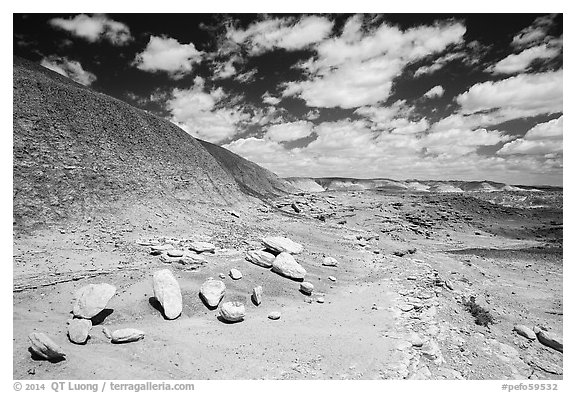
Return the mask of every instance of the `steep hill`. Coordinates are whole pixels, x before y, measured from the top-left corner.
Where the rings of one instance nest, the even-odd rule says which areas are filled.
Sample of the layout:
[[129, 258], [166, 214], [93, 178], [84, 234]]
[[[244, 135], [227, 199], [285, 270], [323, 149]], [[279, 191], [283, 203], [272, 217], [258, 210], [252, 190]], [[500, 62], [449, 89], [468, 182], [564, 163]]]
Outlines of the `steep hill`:
[[35, 227], [69, 218], [90, 216], [102, 212], [111, 212], [140, 204], [169, 208], [172, 204], [197, 209], [203, 205], [230, 205], [252, 201], [251, 195], [264, 196], [290, 191], [290, 186], [270, 172], [222, 148], [197, 140], [170, 122], [133, 107], [124, 102], [94, 91], [29, 61], [14, 56], [13, 63], [13, 138], [13, 193], [15, 229]]

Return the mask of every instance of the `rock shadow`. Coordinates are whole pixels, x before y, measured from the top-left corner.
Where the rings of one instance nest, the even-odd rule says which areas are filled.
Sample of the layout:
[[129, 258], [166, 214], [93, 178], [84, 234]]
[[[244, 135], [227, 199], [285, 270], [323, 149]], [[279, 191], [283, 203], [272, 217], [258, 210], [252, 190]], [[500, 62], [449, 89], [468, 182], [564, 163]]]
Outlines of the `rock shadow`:
[[155, 309], [161, 313], [162, 317], [166, 320], [171, 320], [165, 314], [163, 307], [156, 297], [150, 297], [149, 300], [149, 304]]
[[289, 279], [296, 282], [303, 282], [304, 280], [304, 278], [298, 278], [300, 279], [293, 278], [278, 272], [274, 271], [272, 271], [282, 277]]
[[217, 309], [219, 304], [215, 306], [210, 306], [206, 301], [203, 296], [199, 293], [198, 292], [198, 296], [202, 302], [209, 310], [213, 311]]
[[237, 321], [229, 321], [225, 319], [221, 316], [220, 315], [216, 318], [221, 322], [225, 324], [231, 325], [239, 323], [243, 321], [244, 319]]
[[115, 310], [106, 308], [91, 318], [90, 319], [92, 323], [93, 327], [99, 325], [104, 322], [104, 321], [109, 315], [113, 313], [113, 311]]
[[65, 357], [58, 358], [54, 359], [46, 359], [40, 356], [35, 352], [32, 349], [32, 347], [28, 347], [28, 351], [31, 355], [31, 358], [36, 361], [47, 361], [51, 363], [57, 363], [61, 362], [65, 360]]

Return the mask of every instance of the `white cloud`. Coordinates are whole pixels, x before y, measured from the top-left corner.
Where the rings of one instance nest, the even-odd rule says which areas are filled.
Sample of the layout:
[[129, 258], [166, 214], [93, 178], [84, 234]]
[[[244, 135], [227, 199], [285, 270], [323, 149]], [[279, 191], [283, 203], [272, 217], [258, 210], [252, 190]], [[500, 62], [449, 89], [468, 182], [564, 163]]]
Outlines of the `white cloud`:
[[313, 16], [304, 16], [297, 20], [293, 18], [275, 19], [269, 19], [253, 23], [245, 30], [229, 27], [227, 33], [227, 37], [234, 42], [248, 47], [251, 54], [256, 55], [275, 48], [282, 48], [288, 50], [296, 50], [305, 48], [310, 45], [320, 41], [327, 37], [330, 33], [334, 23], [325, 17]]
[[445, 91], [443, 87], [439, 85], [437, 85], [432, 88], [425, 93], [424, 96], [428, 98], [440, 97], [443, 96], [443, 95]]
[[500, 155], [512, 155], [516, 154], [533, 155], [545, 155], [553, 153], [563, 153], [563, 115], [557, 119], [554, 119], [547, 122], [538, 124], [529, 130], [523, 138], [519, 138], [506, 144], [496, 153]]
[[391, 121], [389, 125], [391, 128], [391, 132], [395, 134], [417, 134], [426, 131], [429, 127], [428, 120], [424, 118], [418, 121], [412, 121], [405, 118], [399, 118]]
[[476, 84], [467, 91], [456, 98], [457, 102], [462, 106], [462, 113], [467, 114], [484, 111], [488, 111], [496, 109], [510, 119], [514, 118], [534, 116], [541, 114], [549, 114], [561, 112], [563, 105], [563, 70], [536, 74], [522, 74], [499, 81], [490, 81]]
[[296, 96], [305, 100], [307, 105], [315, 107], [327, 107], [356, 108], [361, 106], [372, 105], [385, 100], [389, 97], [394, 79], [401, 74], [404, 67], [411, 62], [441, 51], [453, 44], [461, 42], [466, 28], [458, 23], [430, 26], [419, 26], [403, 31], [398, 28], [384, 23], [372, 31], [361, 33], [359, 27], [359, 20], [356, 16], [349, 19], [341, 35], [324, 41], [316, 46], [318, 56], [300, 64], [302, 68], [310, 74], [308, 80], [287, 82], [283, 92], [283, 96]]
[[536, 18], [532, 24], [526, 28], [522, 30], [513, 38], [512, 45], [519, 47], [524, 47], [533, 45], [535, 43], [540, 43], [552, 39], [547, 34], [549, 29], [553, 24], [555, 15], [553, 14], [548, 15]]
[[54, 18], [47, 21], [51, 26], [65, 30], [76, 36], [84, 39], [90, 42], [95, 42], [101, 40], [106, 40], [115, 45], [123, 45], [127, 43], [132, 39], [128, 26], [120, 22], [115, 21], [102, 14], [97, 14], [90, 16], [84, 14], [80, 14], [68, 19], [62, 18]]
[[83, 69], [82, 65], [79, 62], [55, 56], [50, 56], [41, 60], [41, 65], [44, 67], [56, 72], [81, 84], [88, 86], [92, 84], [97, 78], [94, 74]]
[[432, 179], [447, 179], [456, 178], [466, 180], [490, 179], [516, 183], [539, 183], [552, 181], [561, 183], [561, 173], [558, 175], [561, 163], [556, 156], [540, 159], [530, 156], [483, 156], [476, 153], [477, 148], [510, 139], [500, 131], [476, 130], [455, 130], [428, 136], [428, 134], [417, 134], [405, 135], [371, 130], [366, 122], [345, 120], [336, 122], [325, 122], [314, 127], [313, 131], [317, 136], [316, 140], [301, 148], [288, 149], [280, 143], [267, 138], [242, 138], [228, 144], [224, 147], [275, 172], [281, 176], [345, 176], [365, 178], [376, 177]]
[[559, 118], [551, 120], [545, 123], [538, 124], [532, 128], [525, 134], [524, 139], [538, 139], [559, 138], [563, 138], [563, 116], [560, 116]]
[[312, 122], [306, 121], [297, 121], [288, 123], [276, 124], [269, 127], [265, 135], [265, 138], [276, 142], [293, 141], [309, 136], [312, 132], [314, 126]]
[[204, 86], [205, 84], [203, 78], [195, 77], [194, 86], [189, 89], [173, 89], [172, 96], [166, 103], [166, 107], [171, 113], [173, 122], [192, 135], [211, 142], [221, 142], [232, 137], [240, 131], [238, 124], [248, 120], [250, 116], [246, 113], [238, 106], [229, 108], [223, 107], [217, 107], [226, 96], [221, 88], [206, 92]]
[[239, 82], [242, 83], [248, 83], [253, 81], [256, 79], [255, 77], [258, 72], [258, 70], [257, 69], [253, 69], [243, 73], [237, 74], [234, 79]]
[[518, 54], [511, 54], [497, 63], [492, 67], [487, 70], [494, 73], [501, 73], [510, 74], [520, 72], [528, 69], [533, 62], [538, 59], [549, 59], [558, 56], [561, 48], [543, 44], [544, 45], [535, 46], [524, 50]]
[[235, 75], [237, 71], [233, 63], [239, 59], [235, 55], [227, 61], [222, 63], [216, 63], [215, 66], [213, 79], [226, 79], [231, 77]]
[[201, 62], [202, 58], [203, 52], [196, 50], [194, 43], [184, 44], [180, 44], [176, 39], [165, 37], [151, 36], [148, 44], [144, 51], [136, 55], [134, 63], [138, 69], [145, 71], [153, 72], [162, 71], [177, 79], [182, 77], [191, 71], [193, 64]]
[[280, 98], [274, 97], [267, 92], [262, 96], [262, 99], [263, 103], [270, 105], [277, 105], [281, 100]]

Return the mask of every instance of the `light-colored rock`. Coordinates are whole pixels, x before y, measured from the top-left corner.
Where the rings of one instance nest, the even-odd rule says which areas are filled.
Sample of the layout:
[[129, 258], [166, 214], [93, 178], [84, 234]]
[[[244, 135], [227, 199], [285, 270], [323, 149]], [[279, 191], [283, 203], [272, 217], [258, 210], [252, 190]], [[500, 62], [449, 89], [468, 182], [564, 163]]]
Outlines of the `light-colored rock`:
[[398, 306], [400, 310], [405, 311], [403, 312], [408, 312], [413, 310], [414, 309], [414, 305], [410, 304], [403, 304]]
[[225, 279], [226, 278], [225, 274], [221, 273], [219, 273], [219, 278], [221, 279]]
[[338, 266], [338, 262], [335, 258], [331, 257], [325, 257], [323, 260], [322, 265], [325, 266], [332, 267], [336, 267]]
[[435, 340], [430, 340], [429, 342], [422, 347], [422, 355], [431, 360], [434, 361], [435, 364], [439, 364], [444, 363], [444, 360], [439, 346]]
[[145, 334], [143, 331], [137, 329], [129, 328], [122, 329], [116, 330], [112, 332], [111, 337], [112, 343], [125, 343], [137, 341], [144, 338]]
[[279, 253], [286, 252], [290, 254], [300, 254], [303, 250], [303, 246], [300, 244], [295, 242], [290, 239], [284, 237], [276, 236], [277, 237], [270, 236], [262, 239], [263, 245], [268, 248]]
[[272, 320], [276, 320], [280, 319], [281, 315], [281, 313], [277, 311], [273, 311], [268, 314], [268, 318]]
[[338, 280], [333, 276], [328, 276], [328, 279], [333, 282], [335, 282]]
[[297, 263], [292, 255], [285, 252], [281, 252], [275, 259], [273, 263], [272, 270], [273, 271], [284, 276], [295, 279], [302, 279], [306, 276], [306, 271], [301, 265]]
[[91, 320], [87, 319], [73, 318], [68, 326], [68, 336], [71, 342], [78, 344], [85, 344], [88, 338], [92, 325]]
[[61, 347], [59, 346], [46, 335], [46, 334], [38, 332], [34, 332], [29, 335], [29, 337], [31, 344], [30, 348], [33, 353], [42, 358], [48, 360], [59, 360], [64, 359], [66, 355]]
[[239, 302], [226, 302], [221, 305], [220, 310], [220, 314], [223, 319], [229, 322], [237, 322], [242, 320], [245, 316], [245, 307], [243, 303]]
[[221, 301], [225, 294], [226, 288], [225, 284], [221, 281], [212, 279], [209, 279], [203, 283], [200, 289], [200, 295], [209, 307], [216, 307]]
[[314, 286], [312, 283], [308, 282], [302, 282], [300, 285], [300, 291], [305, 294], [307, 295], [311, 295], [312, 294], [314, 290]]
[[165, 317], [172, 320], [176, 318], [182, 313], [182, 297], [179, 284], [171, 271], [167, 269], [163, 269], [154, 273], [153, 278], [154, 295], [163, 308]]
[[189, 248], [194, 251], [199, 253], [206, 252], [215, 252], [215, 245], [211, 243], [198, 241], [199, 242], [193, 242], [189, 244]]
[[175, 248], [174, 247], [172, 244], [162, 244], [160, 245], [155, 245], [151, 246], [151, 251], [154, 252], [160, 252], [167, 251]]
[[421, 336], [415, 332], [411, 332], [409, 339], [410, 343], [415, 347], [422, 347], [424, 344], [424, 342]]
[[563, 341], [561, 337], [550, 332], [544, 330], [540, 330], [537, 334], [538, 341], [544, 345], [561, 352], [563, 352]]
[[184, 255], [184, 251], [180, 250], [172, 249], [174, 250], [169, 250], [167, 251], [167, 255], [170, 257], [183, 257]]
[[105, 309], [110, 300], [116, 292], [116, 287], [106, 283], [99, 284], [90, 284], [83, 287], [76, 293], [76, 298], [73, 310], [74, 316], [82, 318], [90, 319]]
[[107, 327], [103, 327], [102, 330], [102, 332], [106, 338], [111, 339], [112, 336], [110, 331]]
[[524, 325], [517, 325], [515, 326], [514, 326], [513, 330], [520, 335], [531, 340], [536, 340], [536, 335], [533, 330]]
[[324, 303], [325, 301], [324, 297], [319, 297], [315, 300], [319, 303]]
[[263, 290], [262, 286], [258, 286], [254, 288], [253, 289], [252, 298], [254, 303], [257, 305], [260, 305], [262, 301], [262, 298]]
[[234, 280], [238, 280], [242, 278], [243, 277], [241, 272], [237, 269], [233, 268], [234, 269], [231, 269], [229, 273], [230, 277]]
[[449, 280], [445, 280], [444, 283], [446, 287], [450, 290], [454, 290], [454, 284]]
[[267, 252], [263, 250], [252, 250], [247, 252], [246, 257], [247, 260], [259, 266], [267, 268], [271, 268], [275, 257], [272, 253]]

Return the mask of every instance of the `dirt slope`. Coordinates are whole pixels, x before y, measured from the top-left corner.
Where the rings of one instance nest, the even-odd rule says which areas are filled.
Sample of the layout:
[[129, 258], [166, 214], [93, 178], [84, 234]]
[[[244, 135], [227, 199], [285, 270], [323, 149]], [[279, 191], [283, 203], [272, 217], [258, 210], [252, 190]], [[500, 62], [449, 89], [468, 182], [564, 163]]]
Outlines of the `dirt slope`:
[[263, 196], [271, 193], [278, 194], [289, 189], [273, 174], [214, 145], [208, 152], [204, 146], [212, 145], [197, 140], [173, 124], [106, 95], [94, 91], [24, 59], [14, 57], [13, 118], [14, 122], [13, 171], [14, 222], [16, 230], [35, 228], [42, 224], [60, 223], [63, 219], [88, 217], [106, 212], [112, 214], [144, 203], [153, 211], [156, 207], [200, 210], [203, 204], [229, 205], [246, 203], [252, 199], [245, 194]]

